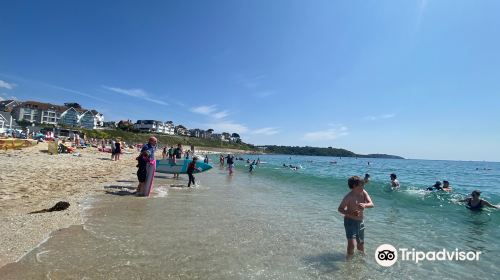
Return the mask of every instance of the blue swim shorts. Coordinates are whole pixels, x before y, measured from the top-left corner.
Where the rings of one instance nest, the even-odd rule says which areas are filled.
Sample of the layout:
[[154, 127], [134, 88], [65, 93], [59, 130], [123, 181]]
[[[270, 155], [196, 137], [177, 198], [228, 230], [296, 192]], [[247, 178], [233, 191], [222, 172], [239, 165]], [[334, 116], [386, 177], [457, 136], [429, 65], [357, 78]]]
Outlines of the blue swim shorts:
[[364, 228], [365, 230], [364, 222], [359, 220], [352, 219], [347, 217], [344, 217], [344, 225], [346, 233], [346, 238], [349, 239], [355, 239], [359, 243], [363, 243], [364, 241]]

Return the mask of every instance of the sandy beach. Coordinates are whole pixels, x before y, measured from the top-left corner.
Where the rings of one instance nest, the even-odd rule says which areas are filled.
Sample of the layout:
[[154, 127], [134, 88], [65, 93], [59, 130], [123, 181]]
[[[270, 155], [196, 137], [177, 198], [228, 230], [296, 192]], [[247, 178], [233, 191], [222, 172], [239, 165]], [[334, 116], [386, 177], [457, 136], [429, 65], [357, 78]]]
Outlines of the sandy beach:
[[[81, 204], [83, 200], [93, 194], [106, 191], [106, 187], [117, 185], [117, 181], [128, 180], [130, 185], [135, 185], [136, 180], [135, 151], [130, 154], [123, 154], [121, 160], [117, 162], [110, 160], [110, 154], [98, 152], [95, 148], [77, 149], [81, 156], [70, 154], [48, 155], [46, 143], [41, 143], [35, 146], [19, 150], [0, 151], [0, 267], [10, 262], [15, 261], [50, 236], [53, 231], [83, 222]], [[72, 205], [65, 211], [36, 214], [28, 214], [29, 212], [52, 207], [59, 201], [67, 201]]]
[[[136, 186], [136, 151], [131, 149], [122, 155], [120, 161], [111, 161], [109, 153], [98, 152], [96, 148], [79, 149], [75, 152], [81, 155], [67, 154], [51, 155], [47, 153], [47, 143], [41, 143], [36, 146], [15, 150], [0, 151], [0, 267], [8, 263], [16, 261], [50, 236], [53, 231], [84, 223], [82, 215], [84, 201], [93, 194], [102, 193], [124, 185]], [[35, 214], [27, 214], [30, 212], [53, 207], [58, 201], [68, 201], [71, 205], [68, 209], [63, 211]], [[200, 147], [196, 149], [198, 155], [220, 153], [243, 153], [247, 151]], [[161, 151], [157, 151], [157, 157], [161, 159]]]

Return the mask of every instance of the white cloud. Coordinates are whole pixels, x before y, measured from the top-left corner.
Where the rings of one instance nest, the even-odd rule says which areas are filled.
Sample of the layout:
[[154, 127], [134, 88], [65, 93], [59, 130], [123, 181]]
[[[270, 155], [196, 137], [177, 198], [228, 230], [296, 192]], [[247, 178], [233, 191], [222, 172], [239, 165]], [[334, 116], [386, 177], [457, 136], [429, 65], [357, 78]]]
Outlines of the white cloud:
[[44, 83], [42, 83], [43, 85], [56, 89], [76, 94], [87, 97], [104, 102], [108, 102], [107, 101], [103, 99], [86, 93], [71, 89], [58, 86]]
[[4, 100], [0, 95], [0, 101], [4, 101]]
[[221, 111], [214, 114], [213, 115], [214, 118], [219, 119], [223, 119], [229, 115], [228, 111], [224, 110], [226, 111]]
[[0, 80], [0, 88], [5, 88], [10, 90], [14, 88], [16, 85], [16, 84], [5, 82], [7, 81]]
[[114, 87], [105, 86], [101, 86], [104, 88], [110, 91], [111, 91], [125, 95], [142, 99], [149, 102], [155, 103], [161, 105], [167, 105], [169, 104], [161, 100], [150, 97], [148, 93], [145, 90], [141, 89], [126, 89]]
[[217, 106], [215, 105], [202, 105], [204, 106], [195, 107], [189, 110], [191, 111], [191, 112], [204, 115], [210, 116], [214, 118], [214, 119], [221, 120], [225, 118], [230, 114], [227, 110], [222, 111], [218, 111]]
[[221, 122], [208, 123], [203, 125], [208, 129], [209, 128], [215, 129], [214, 130], [218, 133], [226, 132], [231, 133], [236, 133], [240, 134], [248, 132], [249, 130], [245, 125], [237, 123], [235, 123], [231, 121], [219, 121]]
[[308, 141], [314, 142], [321, 141], [330, 140], [334, 140], [340, 137], [348, 135], [347, 127], [343, 126], [339, 128], [332, 128], [330, 129], [306, 133], [303, 137], [303, 140]]
[[272, 135], [279, 133], [279, 130], [277, 128], [273, 127], [264, 127], [266, 128], [261, 128], [253, 131], [250, 133], [255, 134]]
[[217, 110], [215, 105], [212, 105], [208, 106], [201, 106], [193, 108], [189, 111], [196, 113], [205, 115], [209, 115], [213, 113]]
[[365, 117], [365, 120], [376, 121], [376, 120], [385, 119], [393, 118], [397, 115], [395, 114], [383, 114], [385, 115], [373, 116], [369, 116]]

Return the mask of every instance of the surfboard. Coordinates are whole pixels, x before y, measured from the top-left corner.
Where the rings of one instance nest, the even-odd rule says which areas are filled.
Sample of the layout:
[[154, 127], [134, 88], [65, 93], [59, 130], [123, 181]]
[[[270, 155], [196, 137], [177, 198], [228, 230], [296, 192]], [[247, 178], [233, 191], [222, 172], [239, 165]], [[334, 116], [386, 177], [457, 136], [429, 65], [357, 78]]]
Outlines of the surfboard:
[[148, 164], [147, 169], [147, 175], [146, 180], [144, 186], [144, 196], [149, 197], [153, 187], [155, 170], [155, 161], [152, 161], [153, 164]]
[[[156, 161], [156, 172], [161, 173], [174, 174], [178, 173], [179, 174], [187, 174], [187, 170], [189, 163], [193, 160], [189, 159], [188, 160], [182, 159], [177, 159], [175, 164], [171, 163], [172, 162], [168, 159], [162, 159]], [[208, 170], [212, 168], [213, 167], [209, 164], [203, 163], [202, 161], [198, 160], [196, 163], [196, 168], [198, 168], [203, 172]]]

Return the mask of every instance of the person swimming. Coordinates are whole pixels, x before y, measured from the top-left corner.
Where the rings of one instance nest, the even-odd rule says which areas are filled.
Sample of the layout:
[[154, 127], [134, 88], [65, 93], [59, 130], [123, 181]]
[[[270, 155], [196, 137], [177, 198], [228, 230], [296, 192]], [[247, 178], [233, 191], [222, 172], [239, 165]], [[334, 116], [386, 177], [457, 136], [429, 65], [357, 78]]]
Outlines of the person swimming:
[[445, 191], [450, 192], [452, 191], [452, 187], [449, 185], [449, 181], [445, 180], [443, 180], [443, 185], [442, 190]]
[[466, 207], [471, 210], [474, 211], [478, 211], [482, 210], [482, 207], [485, 206], [498, 209], [500, 207], [493, 205], [487, 201], [479, 198], [481, 191], [479, 190], [475, 190], [471, 192], [471, 197], [461, 200], [458, 201], [461, 202], [467, 202], [467, 203]]
[[391, 187], [394, 189], [399, 189], [400, 185], [399, 181], [397, 179], [397, 175], [395, 173], [391, 173], [393, 174], [390, 174], [391, 183]]
[[436, 181], [436, 183], [432, 186], [427, 188], [426, 190], [429, 191], [436, 191], [443, 190], [442, 186], [441, 188], [442, 183], [440, 181]]

